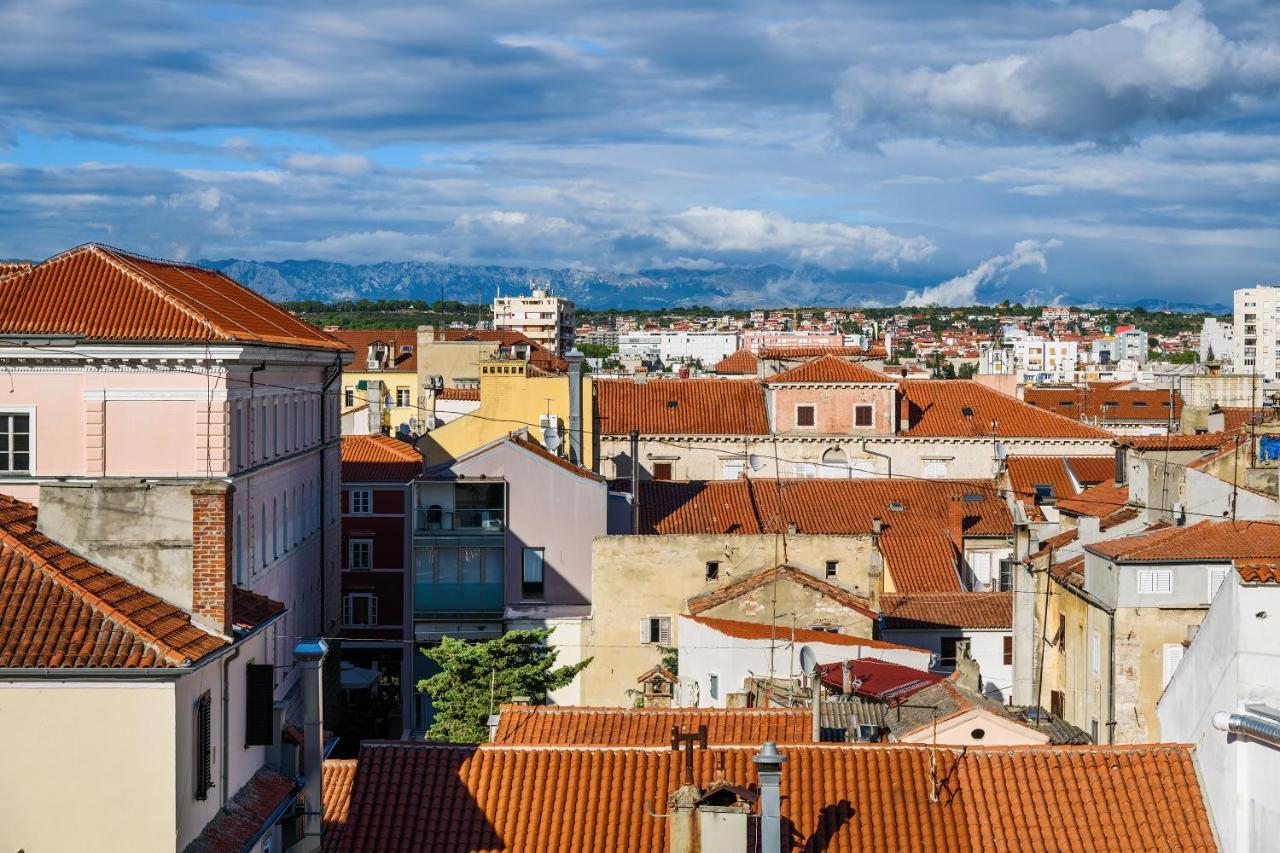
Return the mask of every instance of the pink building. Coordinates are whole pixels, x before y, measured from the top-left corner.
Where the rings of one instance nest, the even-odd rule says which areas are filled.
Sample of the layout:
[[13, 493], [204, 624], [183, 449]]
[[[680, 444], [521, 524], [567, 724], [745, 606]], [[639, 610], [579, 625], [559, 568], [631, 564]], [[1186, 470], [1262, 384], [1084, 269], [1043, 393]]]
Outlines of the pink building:
[[758, 355], [763, 349], [779, 347], [839, 347], [844, 345], [844, 336], [836, 332], [827, 333], [803, 331], [763, 330], [756, 329], [742, 331], [743, 347]]
[[768, 378], [769, 398], [775, 431], [782, 434], [797, 435], [811, 434], [815, 436], [848, 435], [882, 436], [896, 433], [896, 381], [888, 376], [831, 355], [827, 355]]
[[226, 632], [230, 582], [285, 604], [287, 611], [273, 626], [271, 660], [278, 661], [277, 696], [289, 692], [295, 673], [287, 666], [293, 635], [334, 634], [340, 617], [338, 550], [339, 423], [336, 381], [351, 354], [343, 344], [217, 272], [183, 264], [146, 259], [90, 243], [0, 278], [0, 367], [5, 375], [0, 400], [0, 491], [39, 505], [42, 532], [184, 610], [210, 631]]

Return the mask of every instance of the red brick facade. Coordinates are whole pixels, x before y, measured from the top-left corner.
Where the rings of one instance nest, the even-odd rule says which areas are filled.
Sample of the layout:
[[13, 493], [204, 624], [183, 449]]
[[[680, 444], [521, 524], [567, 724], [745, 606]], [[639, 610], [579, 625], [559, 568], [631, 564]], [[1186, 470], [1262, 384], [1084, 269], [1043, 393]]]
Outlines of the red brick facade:
[[231, 629], [231, 591], [232, 535], [231, 526], [232, 486], [210, 485], [193, 489], [192, 536], [193, 553], [192, 564], [192, 618], [227, 635]]

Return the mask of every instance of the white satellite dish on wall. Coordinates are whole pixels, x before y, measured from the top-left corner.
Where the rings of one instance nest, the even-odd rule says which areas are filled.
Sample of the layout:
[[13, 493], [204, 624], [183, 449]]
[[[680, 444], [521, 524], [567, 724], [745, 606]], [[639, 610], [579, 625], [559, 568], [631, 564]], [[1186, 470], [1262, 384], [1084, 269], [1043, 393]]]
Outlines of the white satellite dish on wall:
[[816, 655], [810, 647], [806, 645], [800, 648], [799, 655], [800, 663], [802, 671], [805, 675], [813, 675], [817, 669], [818, 663]]
[[752, 471], [759, 471], [763, 466], [763, 462], [761, 458], [755, 454], [748, 454], [748, 464]]
[[560, 446], [562, 442], [558, 429], [552, 426], [544, 427], [542, 438], [544, 447], [549, 450], [555, 452]]

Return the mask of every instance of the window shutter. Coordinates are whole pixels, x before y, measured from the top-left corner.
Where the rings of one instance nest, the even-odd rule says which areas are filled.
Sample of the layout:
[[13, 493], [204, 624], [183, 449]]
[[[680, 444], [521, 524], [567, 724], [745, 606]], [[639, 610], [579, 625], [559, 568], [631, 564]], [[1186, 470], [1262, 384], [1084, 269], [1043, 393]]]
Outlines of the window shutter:
[[1013, 665], [1013, 639], [1010, 635], [1003, 637], [1003, 665]]
[[645, 617], [641, 619], [641, 629], [640, 642], [643, 644], [648, 644], [652, 642], [651, 637], [651, 627], [652, 619], [649, 617]]
[[659, 617], [659, 643], [666, 645], [670, 643], [670, 617]]
[[195, 778], [194, 783], [194, 792], [196, 800], [206, 800], [212, 784], [211, 695], [207, 690], [197, 701], [195, 709], [194, 732], [196, 753], [194, 763]]
[[273, 742], [273, 725], [274, 677], [273, 666], [266, 664], [247, 664], [245, 673], [246, 679], [245, 699], [246, 703], [245, 746], [270, 746]]
[[1213, 601], [1219, 588], [1225, 577], [1226, 573], [1225, 569], [1210, 569], [1208, 572], [1208, 583], [1207, 600], [1211, 602]]
[[1175, 644], [1166, 644], [1164, 647], [1163, 658], [1164, 656], [1163, 682], [1162, 686], [1166, 688], [1177, 668], [1184, 654], [1184, 647], [1179, 643]]
[[1139, 570], [1137, 579], [1138, 581], [1137, 585], [1139, 594], [1149, 594], [1154, 592], [1154, 573], [1149, 570]]
[[1168, 570], [1155, 571], [1155, 592], [1165, 594], [1172, 592], [1172, 571]]

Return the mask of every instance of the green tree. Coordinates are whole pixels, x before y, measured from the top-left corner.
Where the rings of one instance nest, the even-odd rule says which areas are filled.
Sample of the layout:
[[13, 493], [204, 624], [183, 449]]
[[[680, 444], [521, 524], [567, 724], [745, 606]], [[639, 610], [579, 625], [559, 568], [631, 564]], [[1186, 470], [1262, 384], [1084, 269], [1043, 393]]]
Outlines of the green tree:
[[958, 378], [963, 379], [972, 379], [977, 373], [978, 365], [970, 362], [968, 363], [961, 364], [958, 374]]
[[601, 344], [589, 343], [584, 343], [575, 344], [579, 350], [586, 358], [599, 358], [604, 359], [616, 354], [618, 349]]
[[440, 645], [421, 651], [442, 668], [440, 672], [417, 683], [417, 690], [430, 695], [436, 714], [427, 739], [461, 743], [477, 743], [487, 739], [487, 720], [490, 713], [516, 696], [527, 696], [533, 704], [544, 704], [548, 692], [568, 685], [591, 662], [590, 658], [575, 664], [555, 667], [557, 651], [544, 643], [552, 629], [513, 630], [496, 639], [475, 643], [445, 636]]

